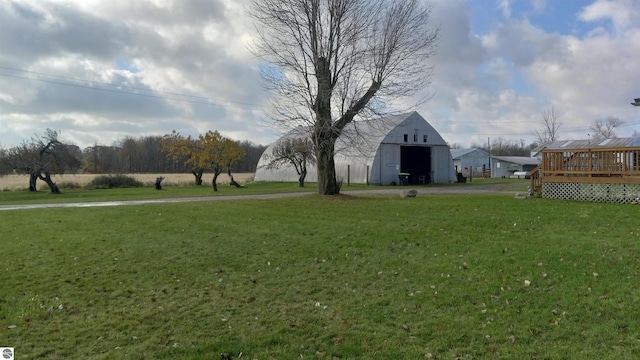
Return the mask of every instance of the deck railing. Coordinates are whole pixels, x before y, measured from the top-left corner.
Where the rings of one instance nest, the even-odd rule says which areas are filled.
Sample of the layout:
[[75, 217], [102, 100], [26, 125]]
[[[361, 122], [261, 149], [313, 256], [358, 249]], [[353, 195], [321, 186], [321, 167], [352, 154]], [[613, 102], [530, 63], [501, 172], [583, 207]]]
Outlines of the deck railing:
[[531, 188], [535, 191], [540, 191], [543, 182], [603, 183], [640, 184], [640, 147], [626, 147], [620, 148], [572, 149], [548, 149], [542, 151], [542, 157], [540, 165], [531, 172]]
[[542, 188], [541, 171], [541, 165], [539, 165], [531, 171], [530, 174], [531, 183], [530, 188], [534, 193], [540, 193]]

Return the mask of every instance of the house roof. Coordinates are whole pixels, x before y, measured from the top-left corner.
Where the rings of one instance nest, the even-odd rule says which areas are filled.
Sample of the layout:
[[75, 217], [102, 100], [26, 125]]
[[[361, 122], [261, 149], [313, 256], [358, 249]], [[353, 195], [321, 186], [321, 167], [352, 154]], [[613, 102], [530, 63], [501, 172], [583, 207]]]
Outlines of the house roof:
[[586, 149], [619, 147], [640, 146], [640, 138], [636, 137], [627, 137], [623, 138], [604, 139], [596, 140], [589, 139], [575, 140], [558, 140], [541, 145], [532, 150], [532, 154], [536, 154], [545, 149], [557, 150], [558, 149]]
[[453, 159], [455, 160], [473, 152], [478, 151], [483, 153], [488, 156], [489, 154], [484, 151], [484, 150], [476, 148], [470, 148], [468, 149], [451, 149], [451, 154]]
[[498, 160], [506, 162], [508, 162], [520, 165], [538, 165], [539, 163], [538, 159], [536, 158], [531, 157], [513, 156], [492, 156], [492, 158]]

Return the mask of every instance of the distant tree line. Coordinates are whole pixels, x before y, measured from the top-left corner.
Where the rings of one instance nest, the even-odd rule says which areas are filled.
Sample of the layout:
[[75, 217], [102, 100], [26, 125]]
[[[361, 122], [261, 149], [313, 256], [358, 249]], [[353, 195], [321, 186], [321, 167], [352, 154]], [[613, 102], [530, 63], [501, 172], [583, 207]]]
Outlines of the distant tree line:
[[510, 140], [500, 137], [491, 140], [490, 144], [474, 144], [470, 147], [481, 149], [495, 156], [531, 156], [531, 151], [539, 145], [537, 142], [528, 143], [522, 139], [515, 141]]
[[258, 161], [267, 146], [255, 144], [249, 141], [236, 141], [222, 136], [216, 131], [201, 135], [198, 139], [184, 138], [178, 135], [179, 139], [187, 141], [182, 148], [169, 146], [167, 141], [172, 139], [170, 134], [164, 136], [126, 137], [110, 145], [95, 144], [82, 150], [76, 145], [65, 143], [59, 140], [59, 132], [48, 129], [41, 135], [36, 135], [29, 140], [23, 141], [21, 145], [10, 148], [0, 147], [0, 175], [13, 174], [29, 174], [29, 190], [36, 191], [36, 180], [42, 180], [47, 184], [53, 193], [59, 193], [59, 189], [51, 179], [51, 175], [70, 173], [111, 174], [138, 173], [193, 173], [193, 155], [185, 149], [193, 149], [202, 172], [209, 171], [214, 173], [213, 188], [217, 189], [214, 179], [225, 170], [231, 178], [231, 172], [255, 172]]
[[[163, 136], [146, 136], [137, 138], [127, 137], [110, 145], [95, 144], [86, 148], [82, 151], [82, 172], [98, 174], [109, 173], [190, 173], [190, 167], [184, 160], [171, 158], [161, 147]], [[248, 141], [235, 141], [243, 149], [245, 156], [234, 164], [234, 172], [255, 172], [258, 161], [265, 149], [266, 145], [258, 145]]]
[[[540, 145], [535, 141], [528, 144], [524, 139], [516, 140], [509, 140], [503, 137], [499, 137], [482, 144], [475, 143], [471, 144], [470, 148], [477, 148], [496, 156], [530, 156], [531, 151]], [[455, 149], [463, 148], [459, 143], [450, 144], [450, 148]]]

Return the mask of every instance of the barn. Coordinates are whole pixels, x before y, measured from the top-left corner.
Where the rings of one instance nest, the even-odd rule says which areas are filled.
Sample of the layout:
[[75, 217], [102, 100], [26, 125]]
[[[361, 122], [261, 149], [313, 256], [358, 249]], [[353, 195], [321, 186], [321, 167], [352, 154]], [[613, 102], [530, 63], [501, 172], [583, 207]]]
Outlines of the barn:
[[[353, 183], [387, 185], [406, 183], [410, 184], [449, 183], [456, 180], [452, 158], [448, 145], [436, 130], [417, 111], [374, 120], [354, 121], [348, 125], [336, 142], [335, 162], [337, 179], [345, 183]], [[293, 182], [297, 180], [298, 176], [293, 166], [283, 166], [274, 170], [267, 167], [275, 144], [287, 138], [310, 136], [307, 128], [297, 128], [288, 133], [267, 148], [259, 160], [254, 181], [270, 181]], [[315, 166], [309, 166], [306, 181], [317, 182], [317, 174]]]
[[451, 153], [453, 160], [454, 166], [457, 172], [462, 173], [463, 176], [467, 177], [471, 176], [476, 177], [481, 177], [488, 173], [490, 169], [490, 154], [482, 149], [474, 148], [470, 148], [468, 149], [451, 149]]

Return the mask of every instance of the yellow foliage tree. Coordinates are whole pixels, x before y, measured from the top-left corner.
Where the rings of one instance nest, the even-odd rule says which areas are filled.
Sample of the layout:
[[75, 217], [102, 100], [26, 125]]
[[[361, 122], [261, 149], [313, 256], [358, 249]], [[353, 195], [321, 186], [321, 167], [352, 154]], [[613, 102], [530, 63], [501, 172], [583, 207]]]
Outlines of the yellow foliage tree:
[[191, 136], [185, 137], [175, 130], [171, 133], [164, 136], [161, 142], [161, 149], [169, 157], [175, 161], [181, 161], [190, 168], [191, 173], [196, 177], [196, 184], [201, 186], [203, 173], [210, 169], [213, 173], [212, 184], [214, 191], [218, 191], [217, 184], [217, 177], [226, 169], [233, 183], [233, 179], [231, 175], [231, 167], [244, 157], [244, 148], [234, 141], [221, 135], [218, 131], [209, 131], [205, 134], [198, 137], [198, 139], [192, 139]]
[[214, 191], [218, 191], [217, 184], [217, 178], [226, 168], [233, 184], [234, 183], [231, 173], [231, 167], [244, 157], [244, 148], [234, 141], [221, 135], [218, 131], [210, 131], [203, 135], [200, 135], [198, 142], [201, 147], [200, 150], [203, 155], [203, 161], [208, 164], [213, 173], [212, 184]]
[[174, 161], [184, 163], [189, 168], [191, 173], [195, 176], [195, 185], [202, 185], [202, 176], [207, 168], [206, 163], [202, 161], [202, 157], [197, 145], [197, 142], [189, 136], [186, 138], [174, 130], [171, 134], [164, 135], [160, 143], [160, 147], [161, 151]]

